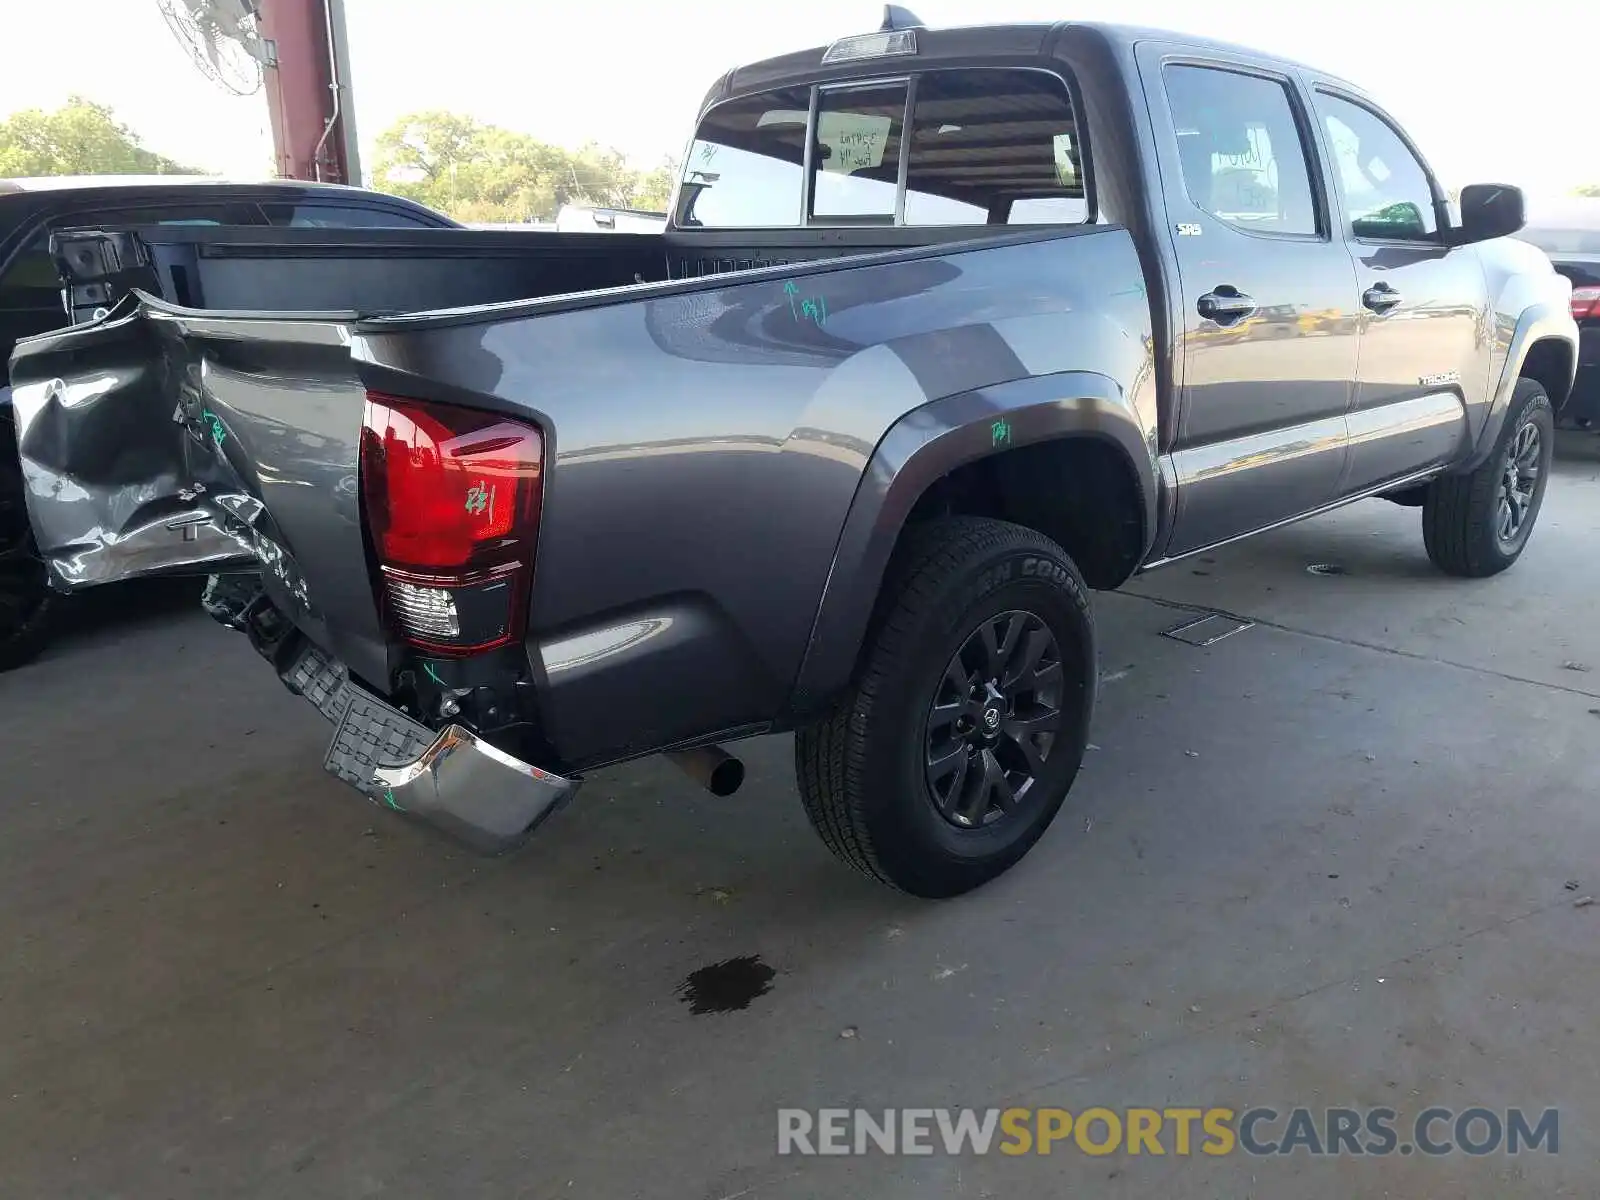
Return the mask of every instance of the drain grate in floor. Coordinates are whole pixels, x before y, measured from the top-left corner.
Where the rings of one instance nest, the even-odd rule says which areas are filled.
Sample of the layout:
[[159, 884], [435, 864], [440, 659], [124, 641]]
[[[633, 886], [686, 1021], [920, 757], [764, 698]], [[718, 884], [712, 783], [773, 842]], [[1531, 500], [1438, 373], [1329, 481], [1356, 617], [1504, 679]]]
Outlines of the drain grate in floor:
[[1208, 613], [1163, 631], [1162, 636], [1198, 647], [1209, 646], [1223, 639], [1253, 627], [1255, 623], [1221, 613]]

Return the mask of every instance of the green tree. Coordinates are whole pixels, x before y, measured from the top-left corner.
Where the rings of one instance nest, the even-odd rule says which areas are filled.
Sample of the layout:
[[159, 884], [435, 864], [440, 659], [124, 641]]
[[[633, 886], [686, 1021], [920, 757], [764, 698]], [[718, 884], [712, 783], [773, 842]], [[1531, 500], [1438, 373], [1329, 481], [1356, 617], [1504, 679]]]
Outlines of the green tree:
[[90, 174], [197, 174], [194, 170], [145, 148], [131, 128], [117, 121], [111, 109], [74, 94], [63, 107], [50, 112], [39, 109], [23, 110], [0, 122], [0, 178]]
[[641, 175], [634, 199], [634, 207], [652, 211], [665, 211], [669, 204], [672, 190], [679, 174], [678, 165], [675, 160], [668, 158], [655, 168]]
[[1581, 186], [1575, 189], [1575, 194], [1581, 197], [1600, 197], [1600, 184], [1590, 184]]
[[527, 135], [442, 110], [410, 114], [382, 133], [377, 142], [376, 184], [381, 189], [416, 200], [466, 222], [521, 222], [552, 219], [562, 205], [570, 202], [617, 207], [664, 207], [674, 173], [670, 162], [649, 171], [637, 171], [619, 152], [589, 143], [575, 151], [541, 142]]

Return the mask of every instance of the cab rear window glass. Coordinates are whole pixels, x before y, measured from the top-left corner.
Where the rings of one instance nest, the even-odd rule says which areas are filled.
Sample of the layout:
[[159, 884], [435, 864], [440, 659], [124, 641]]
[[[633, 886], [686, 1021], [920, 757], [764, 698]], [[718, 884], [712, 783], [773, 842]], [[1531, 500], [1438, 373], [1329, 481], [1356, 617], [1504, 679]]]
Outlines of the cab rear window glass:
[[823, 90], [819, 97], [814, 168], [812, 217], [819, 224], [894, 224], [907, 88], [904, 82]]
[[1068, 93], [1060, 78], [1042, 71], [969, 69], [925, 73], [918, 79], [909, 149], [905, 222], [915, 225], [1077, 223], [1087, 220], [1088, 210], [1074, 114]]
[[[1060, 76], [1042, 70], [961, 69], [923, 72], [906, 81], [819, 85], [813, 119], [811, 87], [781, 89], [724, 103], [705, 116], [684, 167], [677, 217], [679, 226], [774, 227], [907, 224], [925, 226], [1079, 223], [1089, 219], [1082, 150], [1069, 91]], [[810, 214], [804, 214], [807, 129], [814, 129]], [[914, 93], [907, 135], [908, 91]]]
[[804, 154], [810, 99], [808, 87], [763, 93], [722, 104], [705, 116], [685, 162], [679, 196], [678, 225], [718, 228], [799, 226], [801, 214]]

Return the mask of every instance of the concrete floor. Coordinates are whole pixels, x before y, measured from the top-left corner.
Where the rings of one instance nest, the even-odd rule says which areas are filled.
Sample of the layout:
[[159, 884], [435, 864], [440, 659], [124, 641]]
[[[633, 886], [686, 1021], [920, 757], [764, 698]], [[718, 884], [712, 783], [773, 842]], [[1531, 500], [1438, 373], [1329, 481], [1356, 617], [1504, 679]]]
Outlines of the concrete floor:
[[[831, 861], [807, 827], [790, 783], [787, 738], [749, 745], [752, 781], [736, 800], [716, 801], [656, 762], [603, 774], [517, 858], [486, 863], [366, 805], [320, 772], [327, 727], [273, 682], [244, 644], [160, 590], [126, 590], [43, 662], [0, 683], [0, 1197], [676, 1197], [989, 1196], [1591, 1196], [1600, 1117], [1600, 908], [1573, 902], [1600, 889], [1600, 438], [1569, 441], [1533, 544], [1515, 571], [1483, 584], [1441, 579], [1425, 564], [1416, 513], [1375, 501], [1155, 575], [1098, 602], [1107, 678], [1087, 766], [1059, 821], [1020, 868], [976, 895], [938, 905], [882, 891]], [[1222, 1106], [1561, 1107], [1560, 1155], [1373, 1159], [1084, 1157], [777, 1158], [776, 1108], [851, 1106]], [[758, 955], [778, 972], [769, 991], [740, 1012], [695, 1016], [676, 993], [690, 971], [738, 955]], [[1171, 602], [1210, 605], [1258, 619], [1257, 627], [1203, 650], [1157, 636], [1182, 618]], [[1340, 563], [1344, 576], [1312, 577], [1311, 562]]]

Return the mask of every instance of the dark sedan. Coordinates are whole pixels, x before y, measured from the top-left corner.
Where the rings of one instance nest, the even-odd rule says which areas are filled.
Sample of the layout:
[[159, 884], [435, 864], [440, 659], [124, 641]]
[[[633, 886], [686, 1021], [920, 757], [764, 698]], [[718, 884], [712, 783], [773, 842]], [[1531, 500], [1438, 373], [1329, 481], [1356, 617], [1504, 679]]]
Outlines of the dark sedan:
[[1529, 224], [1519, 236], [1546, 251], [1558, 272], [1570, 279], [1573, 285], [1572, 312], [1580, 327], [1579, 362], [1575, 387], [1562, 413], [1562, 424], [1585, 429], [1600, 428], [1600, 198], [1573, 198], [1540, 207], [1530, 205]]

